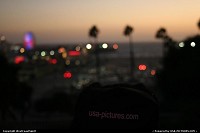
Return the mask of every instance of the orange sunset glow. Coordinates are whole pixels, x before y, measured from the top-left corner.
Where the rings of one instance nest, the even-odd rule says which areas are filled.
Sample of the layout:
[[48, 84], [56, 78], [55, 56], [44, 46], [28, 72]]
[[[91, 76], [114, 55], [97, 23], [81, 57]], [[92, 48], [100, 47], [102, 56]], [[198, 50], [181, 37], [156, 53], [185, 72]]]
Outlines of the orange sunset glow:
[[14, 43], [21, 43], [23, 34], [28, 31], [32, 31], [36, 34], [38, 43], [67, 43], [74, 42], [72, 43], [86, 42], [89, 40], [88, 31], [91, 26], [95, 24], [100, 30], [99, 41], [124, 41], [128, 40], [123, 35], [123, 29], [128, 24], [134, 27], [134, 41], [141, 42], [152, 41], [156, 41], [155, 36], [155, 31], [162, 26], [166, 27], [170, 35], [177, 40], [181, 40], [185, 38], [189, 35], [193, 35], [199, 32], [196, 24], [199, 19], [200, 5], [200, 0], [170, 0], [166, 1], [150, 0], [103, 0], [99, 1], [89, 0], [47, 0], [32, 1], [24, 0], [0, 0], [0, 14], [1, 18], [0, 25], [0, 34], [6, 36], [8, 40]]

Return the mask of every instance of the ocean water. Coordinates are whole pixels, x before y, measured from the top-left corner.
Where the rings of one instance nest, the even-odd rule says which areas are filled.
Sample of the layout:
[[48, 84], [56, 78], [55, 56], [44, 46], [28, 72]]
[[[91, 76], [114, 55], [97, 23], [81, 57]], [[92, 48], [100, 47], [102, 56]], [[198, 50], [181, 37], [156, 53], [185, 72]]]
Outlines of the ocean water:
[[[145, 57], [162, 57], [162, 48], [164, 46], [160, 43], [134, 43], [132, 44], [133, 46], [134, 55], [136, 58]], [[118, 51], [115, 54], [115, 56], [122, 57], [129, 57], [130, 53], [130, 48], [128, 43], [118, 43], [119, 47]]]

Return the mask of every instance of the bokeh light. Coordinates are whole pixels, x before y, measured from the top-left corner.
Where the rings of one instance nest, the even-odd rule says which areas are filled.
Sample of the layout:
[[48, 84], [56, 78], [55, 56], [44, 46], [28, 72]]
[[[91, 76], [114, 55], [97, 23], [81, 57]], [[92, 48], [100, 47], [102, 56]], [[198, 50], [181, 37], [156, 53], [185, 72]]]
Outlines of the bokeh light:
[[138, 67], [139, 70], [141, 71], [145, 71], [147, 68], [147, 66], [143, 64], [140, 64]]
[[76, 46], [75, 50], [78, 51], [80, 51], [81, 47], [80, 46]]
[[86, 47], [88, 50], [92, 48], [92, 45], [91, 44], [87, 44]]
[[191, 42], [191, 47], [195, 47], [196, 46], [195, 42]]
[[102, 48], [107, 49], [108, 48], [108, 44], [107, 43], [103, 43], [105, 44], [102, 44]]
[[44, 51], [42, 51], [41, 54], [42, 57], [46, 56], [46, 52]]
[[180, 46], [181, 48], [185, 46], [184, 42], [180, 42], [179, 44], [179, 48]]
[[154, 76], [156, 75], [156, 70], [151, 70], [151, 75]]
[[24, 53], [25, 51], [25, 49], [24, 48], [20, 48], [20, 53]]
[[52, 49], [50, 52], [50, 56], [51, 54], [53, 56], [55, 53]]
[[63, 77], [68, 79], [72, 77], [72, 73], [68, 71], [66, 71], [63, 76], [65, 76]]
[[119, 46], [117, 46], [119, 45], [115, 43], [114, 45], [113, 43], [113, 49], [117, 50]]

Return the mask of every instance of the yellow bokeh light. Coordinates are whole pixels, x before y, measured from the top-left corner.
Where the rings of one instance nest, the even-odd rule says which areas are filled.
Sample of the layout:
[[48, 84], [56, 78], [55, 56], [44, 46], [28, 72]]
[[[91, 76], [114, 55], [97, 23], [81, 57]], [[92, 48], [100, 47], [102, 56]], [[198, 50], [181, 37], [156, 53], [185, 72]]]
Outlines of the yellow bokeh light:
[[63, 52], [62, 55], [63, 58], [67, 58], [67, 53], [65, 52]]
[[25, 49], [24, 48], [20, 48], [20, 53], [24, 53], [25, 51]]

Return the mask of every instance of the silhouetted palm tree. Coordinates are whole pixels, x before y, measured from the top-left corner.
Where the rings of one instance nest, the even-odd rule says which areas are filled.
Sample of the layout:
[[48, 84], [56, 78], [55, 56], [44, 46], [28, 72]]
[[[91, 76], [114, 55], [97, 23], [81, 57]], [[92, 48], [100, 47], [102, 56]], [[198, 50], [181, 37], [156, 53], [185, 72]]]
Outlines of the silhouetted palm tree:
[[167, 36], [167, 32], [165, 28], [161, 28], [157, 31], [156, 36], [156, 38], [160, 38], [163, 39]]
[[163, 52], [163, 56], [165, 57], [168, 50], [170, 46], [170, 45], [173, 41], [167, 34], [167, 30], [165, 28], [161, 27], [157, 32], [156, 34], [156, 38], [161, 39], [164, 41]]
[[162, 27], [162, 28], [159, 29], [156, 34], [156, 38], [161, 39], [162, 39], [164, 43], [163, 50], [163, 56], [165, 57], [166, 56], [168, 51], [171, 50], [176, 49], [176, 47], [175, 47], [177, 43], [177, 42], [170, 37], [167, 33], [167, 30], [166, 29]]
[[131, 80], [134, 74], [134, 55], [132, 41], [132, 36], [131, 35], [133, 31], [133, 28], [131, 26], [127, 25], [125, 28], [124, 33], [124, 35], [129, 37], [129, 41], [130, 53], [130, 76]]
[[97, 39], [99, 31], [97, 27], [94, 25], [94, 27], [93, 25], [89, 31], [89, 36], [94, 38]]
[[99, 30], [98, 29], [95, 25], [91, 27], [89, 31], [89, 37], [91, 37], [95, 39], [95, 42], [94, 42], [96, 46], [95, 47], [96, 64], [96, 75], [97, 73], [96, 77], [97, 75], [97, 80], [99, 80], [100, 76], [100, 67], [99, 69], [100, 65], [99, 53], [98, 38]]

